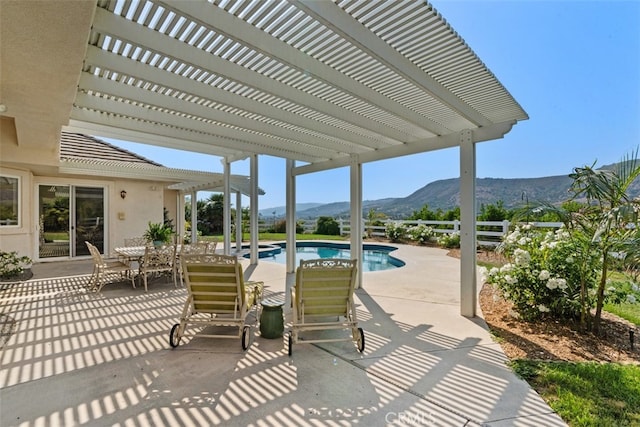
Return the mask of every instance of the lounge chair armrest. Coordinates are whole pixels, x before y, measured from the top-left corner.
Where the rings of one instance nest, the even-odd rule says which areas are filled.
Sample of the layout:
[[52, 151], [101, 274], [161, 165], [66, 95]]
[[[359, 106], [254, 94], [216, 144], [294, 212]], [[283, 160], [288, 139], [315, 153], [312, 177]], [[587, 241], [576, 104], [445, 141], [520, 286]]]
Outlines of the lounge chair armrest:
[[264, 286], [264, 282], [260, 281], [244, 281], [245, 291], [247, 298], [248, 306], [250, 307], [254, 305], [260, 305], [262, 300]]
[[297, 321], [298, 317], [298, 308], [296, 302], [296, 292], [295, 288], [290, 288], [291, 294], [291, 300], [292, 312], [294, 321]]

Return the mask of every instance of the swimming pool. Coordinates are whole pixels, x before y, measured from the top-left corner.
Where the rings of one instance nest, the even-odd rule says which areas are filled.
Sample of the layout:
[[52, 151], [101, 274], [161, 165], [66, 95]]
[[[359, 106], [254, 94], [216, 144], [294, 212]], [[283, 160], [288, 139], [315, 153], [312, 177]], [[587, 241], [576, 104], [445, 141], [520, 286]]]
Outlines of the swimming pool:
[[[300, 241], [296, 243], [296, 267], [303, 260], [322, 258], [332, 258], [351, 259], [350, 244], [332, 242]], [[379, 271], [401, 267], [405, 265], [403, 261], [390, 255], [390, 253], [398, 248], [392, 246], [371, 244], [363, 244], [363, 271]], [[286, 264], [286, 243], [276, 243], [265, 248], [266, 245], [260, 245], [259, 256], [262, 260], [276, 262], [282, 264]]]

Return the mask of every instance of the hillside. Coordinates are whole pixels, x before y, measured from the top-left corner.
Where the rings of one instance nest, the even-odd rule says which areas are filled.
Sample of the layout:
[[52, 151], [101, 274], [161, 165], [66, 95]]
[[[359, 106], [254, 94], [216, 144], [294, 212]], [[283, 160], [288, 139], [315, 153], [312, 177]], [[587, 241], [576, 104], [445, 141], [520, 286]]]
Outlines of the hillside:
[[[566, 175], [535, 178], [516, 178], [512, 179], [494, 178], [477, 178], [476, 183], [476, 195], [479, 206], [483, 204], [494, 204], [499, 201], [503, 202], [505, 207], [510, 209], [523, 206], [527, 203], [544, 202], [559, 204], [568, 199], [571, 179]], [[459, 178], [452, 178], [432, 182], [405, 197], [363, 201], [363, 216], [372, 208], [392, 218], [404, 218], [427, 204], [432, 211], [439, 209], [446, 211], [458, 206], [460, 197]], [[315, 218], [320, 216], [349, 217], [349, 202], [345, 201], [326, 204], [320, 204], [305, 209], [299, 204], [297, 214], [300, 219]], [[630, 194], [635, 197], [640, 196], [640, 179], [632, 183]], [[614, 165], [605, 165], [602, 169], [610, 168]], [[272, 208], [265, 211], [273, 211], [281, 208]]]
[[[555, 203], [559, 203], [567, 199], [569, 186], [571, 181], [567, 176], [553, 176], [551, 177], [519, 179], [481, 178], [476, 180], [476, 195], [478, 204], [494, 204], [502, 199], [506, 208], [514, 208], [522, 205], [527, 202], [548, 201]], [[403, 218], [427, 204], [431, 210], [439, 209], [446, 211], [458, 206], [460, 200], [459, 178], [440, 180], [428, 184], [406, 197], [362, 202], [364, 215], [371, 209], [381, 212], [392, 218]], [[311, 218], [319, 216], [349, 216], [349, 202], [338, 202], [317, 206], [311, 209], [299, 211], [298, 216], [302, 218]]]

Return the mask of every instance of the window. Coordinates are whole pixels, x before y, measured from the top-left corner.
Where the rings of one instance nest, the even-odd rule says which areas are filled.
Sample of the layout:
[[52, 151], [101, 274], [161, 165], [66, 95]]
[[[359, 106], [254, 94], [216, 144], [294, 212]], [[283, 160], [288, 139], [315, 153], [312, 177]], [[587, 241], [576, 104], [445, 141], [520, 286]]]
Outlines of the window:
[[19, 226], [19, 178], [15, 177], [0, 175], [0, 227], [11, 226]]

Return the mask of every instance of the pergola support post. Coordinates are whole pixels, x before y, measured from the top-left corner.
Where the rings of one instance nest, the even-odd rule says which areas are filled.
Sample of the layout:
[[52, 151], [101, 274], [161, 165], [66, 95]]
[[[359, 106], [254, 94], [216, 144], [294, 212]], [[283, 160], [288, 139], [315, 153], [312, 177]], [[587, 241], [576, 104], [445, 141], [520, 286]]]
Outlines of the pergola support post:
[[230, 255], [231, 237], [231, 216], [230, 201], [231, 197], [230, 182], [230, 161], [226, 158], [224, 158], [223, 163], [224, 184], [223, 199], [223, 233], [224, 255]]
[[191, 242], [194, 243], [197, 241], [197, 216], [198, 212], [197, 205], [197, 191], [195, 190], [191, 192]]
[[258, 222], [258, 158], [256, 154], [250, 155], [250, 179], [251, 183], [250, 200], [250, 264], [258, 264], [258, 244], [259, 237]]
[[236, 193], [236, 214], [235, 227], [236, 249], [237, 251], [241, 250], [242, 246], [242, 238], [243, 234], [242, 223], [242, 194], [239, 190]]
[[289, 273], [294, 273], [296, 266], [295, 264], [296, 256], [296, 178], [293, 173], [295, 166], [295, 161], [287, 158], [286, 163], [286, 236], [286, 271]]
[[477, 301], [476, 266], [476, 241], [476, 197], [475, 193], [476, 167], [476, 158], [475, 145], [471, 130], [462, 130], [460, 134], [460, 210], [461, 214], [460, 229], [461, 260], [460, 267], [460, 305], [461, 315], [467, 317], [475, 317]]
[[176, 216], [175, 221], [176, 243], [182, 243], [178, 237], [182, 236], [183, 238], [185, 233], [184, 226], [184, 221], [185, 205], [184, 201], [185, 195], [183, 191], [179, 191], [176, 200]]
[[352, 153], [350, 167], [350, 244], [351, 258], [357, 260], [357, 267], [356, 288], [362, 288], [362, 268], [363, 262], [362, 258], [363, 254], [362, 247], [362, 167], [358, 155]]

